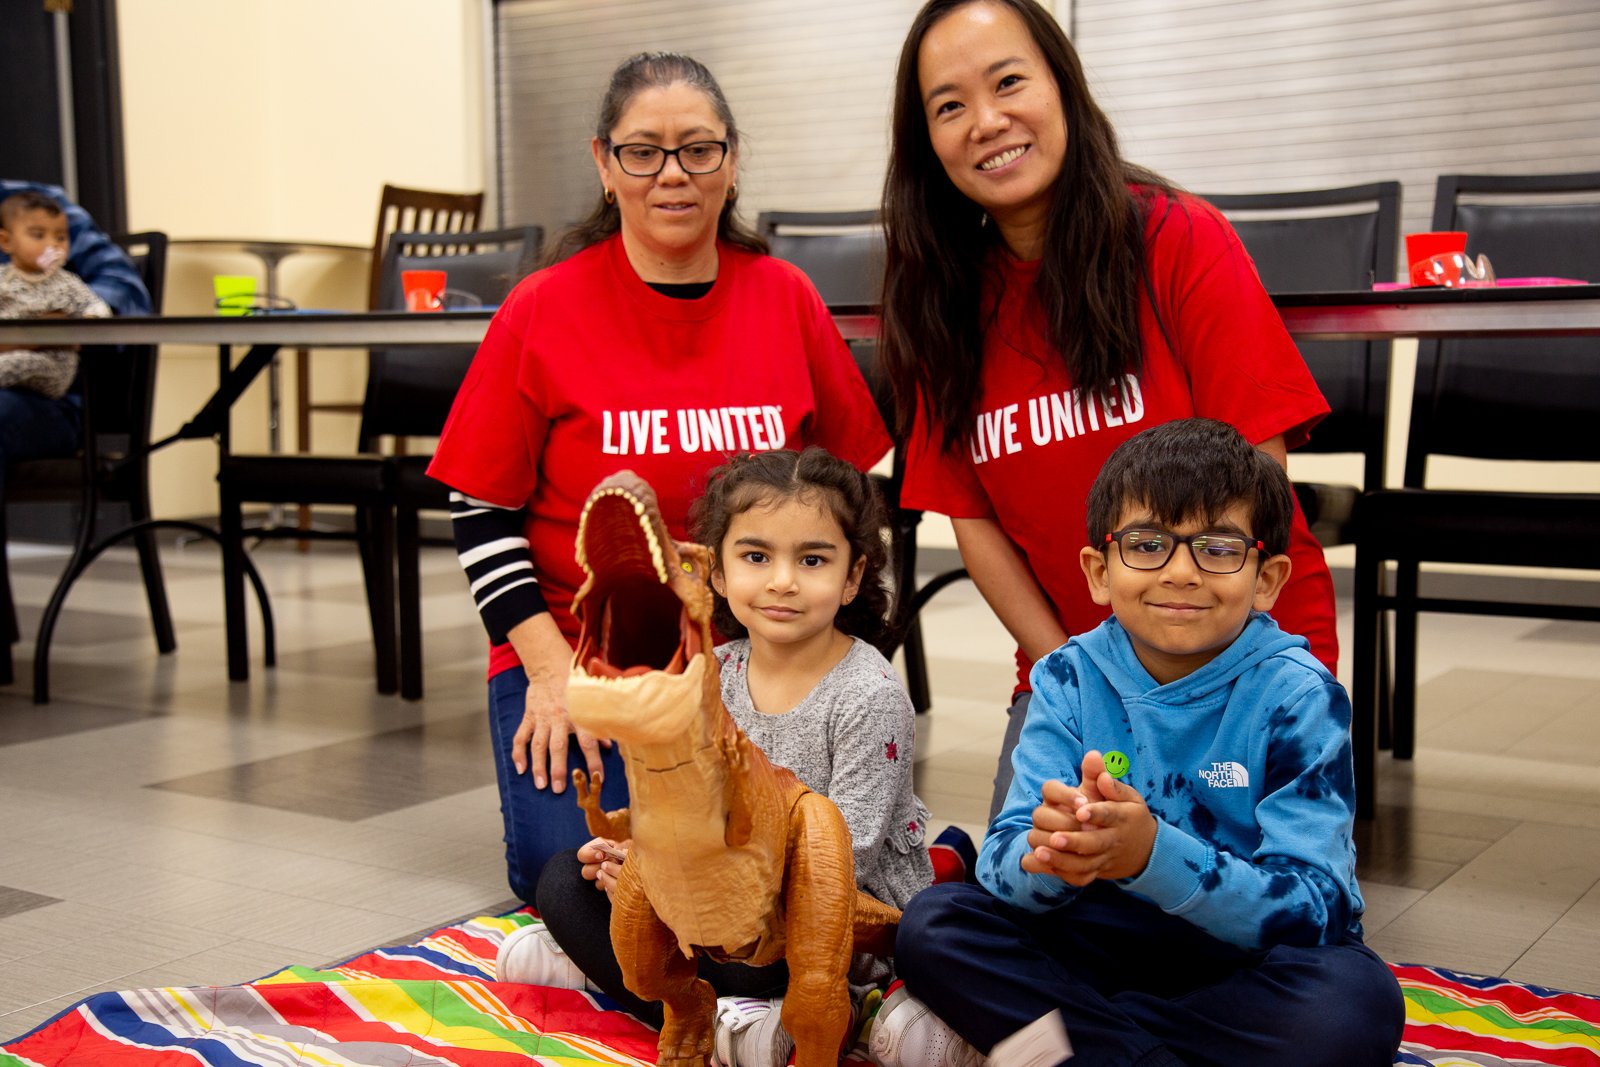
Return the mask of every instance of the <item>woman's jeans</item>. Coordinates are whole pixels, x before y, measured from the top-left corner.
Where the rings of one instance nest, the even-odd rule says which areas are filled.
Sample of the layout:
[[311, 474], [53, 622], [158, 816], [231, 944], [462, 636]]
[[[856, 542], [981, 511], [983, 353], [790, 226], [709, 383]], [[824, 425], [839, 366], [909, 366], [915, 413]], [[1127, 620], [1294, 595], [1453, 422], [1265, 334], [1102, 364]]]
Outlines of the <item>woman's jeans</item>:
[[[578, 846], [592, 839], [570, 781], [570, 770], [586, 768], [582, 751], [573, 738], [568, 749], [569, 786], [561, 793], [535, 788], [531, 769], [518, 775], [511, 758], [512, 740], [524, 717], [528, 678], [521, 668], [511, 668], [494, 675], [489, 682], [489, 720], [504, 827], [509, 886], [517, 897], [537, 908], [536, 891], [541, 870], [552, 855]], [[604, 778], [601, 793], [602, 809], [609, 811], [628, 807], [628, 788], [619, 749], [601, 747]]]

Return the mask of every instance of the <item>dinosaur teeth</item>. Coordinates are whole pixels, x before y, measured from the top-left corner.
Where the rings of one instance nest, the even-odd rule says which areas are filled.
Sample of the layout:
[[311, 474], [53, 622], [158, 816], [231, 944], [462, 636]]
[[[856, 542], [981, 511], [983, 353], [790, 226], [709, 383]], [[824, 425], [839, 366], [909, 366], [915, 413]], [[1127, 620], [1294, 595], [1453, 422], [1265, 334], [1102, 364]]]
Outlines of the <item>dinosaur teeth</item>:
[[620, 668], [603, 660], [597, 656], [592, 656], [583, 666], [583, 671], [592, 679], [603, 682], [623, 680], [650, 673], [654, 668], [644, 665], [637, 665], [625, 668]]
[[592, 510], [598, 500], [607, 497], [621, 497], [630, 504], [636, 517], [642, 520], [639, 525], [650, 551], [652, 565], [660, 582], [665, 585], [669, 581], [668, 570], [661, 544], [653, 525], [648, 519], [646, 502], [623, 486], [609, 486], [595, 491], [586, 503], [580, 514], [575, 550], [576, 561], [585, 572], [593, 573], [587, 555], [585, 534]]

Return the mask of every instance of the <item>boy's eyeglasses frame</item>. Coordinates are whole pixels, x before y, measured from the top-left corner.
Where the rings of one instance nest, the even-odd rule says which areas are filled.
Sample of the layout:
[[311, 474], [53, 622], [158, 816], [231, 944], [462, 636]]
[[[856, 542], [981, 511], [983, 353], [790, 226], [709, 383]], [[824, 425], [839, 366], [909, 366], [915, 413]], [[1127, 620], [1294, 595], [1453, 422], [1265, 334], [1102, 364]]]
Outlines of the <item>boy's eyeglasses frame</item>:
[[[1212, 530], [1181, 537], [1169, 531], [1148, 527], [1130, 527], [1107, 534], [1100, 548], [1104, 551], [1115, 542], [1121, 562], [1131, 569], [1150, 572], [1162, 570], [1175, 555], [1178, 545], [1187, 545], [1197, 568], [1208, 573], [1223, 575], [1237, 573], [1243, 569], [1251, 548], [1265, 552], [1264, 542]], [[1148, 543], [1159, 542], [1169, 545], [1164, 552], [1128, 552], [1127, 539], [1133, 535], [1145, 535]], [[1207, 554], [1208, 546], [1232, 551], [1220, 556]]]

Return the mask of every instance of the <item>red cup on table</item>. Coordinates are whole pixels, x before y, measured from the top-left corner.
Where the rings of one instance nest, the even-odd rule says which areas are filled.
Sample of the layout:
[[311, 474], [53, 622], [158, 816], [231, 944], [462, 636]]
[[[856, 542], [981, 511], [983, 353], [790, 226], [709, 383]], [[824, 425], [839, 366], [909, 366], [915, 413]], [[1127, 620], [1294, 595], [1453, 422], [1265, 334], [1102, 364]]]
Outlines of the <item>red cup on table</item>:
[[1461, 231], [1435, 231], [1407, 234], [1404, 239], [1406, 247], [1408, 268], [1414, 268], [1432, 257], [1454, 253], [1465, 253], [1468, 233]]
[[416, 312], [430, 312], [439, 311], [443, 305], [443, 295], [446, 285], [446, 272], [442, 270], [415, 269], [401, 271], [401, 282], [406, 310]]

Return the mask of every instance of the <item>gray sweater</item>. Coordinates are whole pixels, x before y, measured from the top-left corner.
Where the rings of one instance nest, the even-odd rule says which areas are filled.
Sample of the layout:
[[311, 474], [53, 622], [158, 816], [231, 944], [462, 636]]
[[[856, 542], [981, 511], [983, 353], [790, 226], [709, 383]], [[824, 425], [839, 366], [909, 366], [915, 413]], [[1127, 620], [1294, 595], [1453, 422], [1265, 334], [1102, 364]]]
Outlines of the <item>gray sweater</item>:
[[860, 639], [799, 705], [783, 714], [765, 715], [754, 707], [748, 686], [749, 640], [736, 640], [718, 647], [723, 701], [737, 724], [772, 761], [793, 771], [809, 788], [833, 800], [844, 816], [852, 837], [857, 886], [888, 904], [899, 907], [932, 882], [933, 873], [926, 842], [927, 809], [913, 793], [914, 709], [893, 668], [875, 648]]

